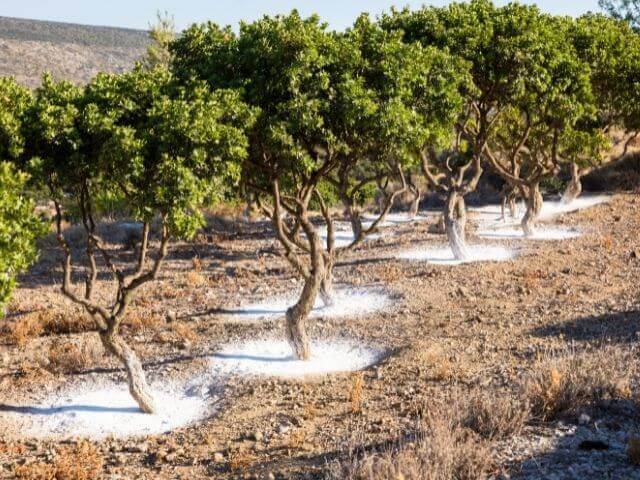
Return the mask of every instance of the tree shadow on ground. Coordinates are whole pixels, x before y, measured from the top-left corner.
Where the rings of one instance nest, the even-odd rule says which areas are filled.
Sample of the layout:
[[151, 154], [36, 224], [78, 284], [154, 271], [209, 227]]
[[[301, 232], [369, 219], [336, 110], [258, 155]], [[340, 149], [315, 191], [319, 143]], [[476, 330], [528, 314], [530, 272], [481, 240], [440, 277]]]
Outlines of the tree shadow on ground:
[[62, 413], [86, 412], [93, 413], [121, 413], [125, 414], [136, 413], [143, 413], [138, 407], [105, 407], [94, 405], [73, 404], [56, 407], [17, 406], [5, 404], [0, 404], [0, 413], [16, 413], [26, 415], [38, 415], [47, 416]]
[[[510, 462], [502, 467], [508, 472], [508, 477], [501, 477], [516, 480], [526, 480], [548, 478], [603, 478], [618, 479], [637, 478], [637, 469], [628, 460], [626, 442], [618, 441], [615, 437], [615, 432], [603, 433], [599, 427], [581, 426], [573, 433], [555, 437], [555, 442], [550, 448], [521, 460]], [[535, 439], [531, 439], [532, 445], [536, 443]]]
[[580, 342], [599, 341], [607, 340], [618, 343], [636, 343], [640, 334], [640, 310], [631, 310], [630, 311], [618, 312], [577, 318], [560, 324], [542, 326], [535, 329], [530, 333], [539, 337], [557, 337], [561, 335], [566, 339]]

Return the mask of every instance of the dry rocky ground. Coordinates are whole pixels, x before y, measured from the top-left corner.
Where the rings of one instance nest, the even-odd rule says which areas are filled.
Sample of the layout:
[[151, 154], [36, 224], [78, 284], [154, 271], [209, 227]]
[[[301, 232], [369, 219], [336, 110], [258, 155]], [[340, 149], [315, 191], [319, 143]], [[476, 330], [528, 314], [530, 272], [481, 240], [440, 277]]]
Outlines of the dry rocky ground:
[[[640, 478], [640, 425], [637, 418], [640, 248], [640, 199], [637, 194], [617, 194], [610, 203], [556, 218], [554, 223], [583, 230], [581, 238], [557, 242], [501, 241], [521, 252], [509, 262], [439, 266], [397, 259], [397, 251], [423, 244], [443, 244], [444, 237], [430, 232], [430, 222], [398, 225], [385, 230], [385, 236], [340, 259], [336, 271], [337, 285], [385, 289], [394, 301], [385, 310], [354, 318], [322, 318], [310, 322], [313, 339], [348, 338], [385, 349], [385, 358], [362, 373], [335, 374], [302, 380], [232, 376], [216, 391], [217, 413], [191, 426], [146, 438], [85, 442], [25, 439], [10, 425], [0, 425], [0, 478], [153, 478], [166, 479], [229, 478], [288, 479], [359, 478], [363, 479], [464, 478]], [[297, 283], [292, 271], [277, 254], [279, 249], [267, 223], [217, 222], [194, 243], [177, 245], [160, 280], [144, 287], [130, 315], [125, 335], [143, 358], [150, 381], [184, 378], [207, 374], [207, 358], [230, 341], [282, 335], [282, 322], [233, 322], [216, 310], [288, 292]], [[41, 260], [22, 281], [3, 323], [0, 351], [0, 406], [26, 404], [69, 385], [125, 379], [122, 371], [101, 349], [88, 321], [59, 295], [59, 253], [52, 242], [46, 242]], [[109, 279], [101, 279], [99, 294], [111, 294]], [[117, 227], [109, 227], [115, 239]]]
[[100, 72], [120, 73], [131, 69], [144, 55], [149, 42], [147, 32], [134, 30], [22, 19], [0, 16], [0, 76], [10, 76], [33, 90], [40, 85], [44, 72], [50, 72], [56, 80], [67, 80], [77, 84], [85, 84]]

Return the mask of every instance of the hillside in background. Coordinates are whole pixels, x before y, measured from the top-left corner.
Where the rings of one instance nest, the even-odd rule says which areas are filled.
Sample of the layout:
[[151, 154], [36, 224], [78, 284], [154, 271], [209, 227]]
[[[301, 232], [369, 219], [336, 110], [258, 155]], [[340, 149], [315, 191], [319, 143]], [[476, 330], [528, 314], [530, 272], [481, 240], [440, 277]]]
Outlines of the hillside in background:
[[134, 63], [144, 54], [148, 41], [147, 31], [107, 27], [90, 26], [52, 22], [0, 17], [0, 76], [13, 76], [22, 83], [32, 88], [37, 87], [40, 83], [42, 74], [48, 70], [58, 79], [66, 79], [78, 84], [85, 83], [100, 71], [121, 72], [132, 68]]

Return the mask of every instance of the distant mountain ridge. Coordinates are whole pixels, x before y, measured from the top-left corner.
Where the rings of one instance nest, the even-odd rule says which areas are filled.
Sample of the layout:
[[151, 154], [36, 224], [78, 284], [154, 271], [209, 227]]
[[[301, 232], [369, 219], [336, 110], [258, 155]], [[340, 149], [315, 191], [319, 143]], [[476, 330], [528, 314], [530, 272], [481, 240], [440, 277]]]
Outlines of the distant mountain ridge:
[[49, 71], [58, 79], [65, 79], [77, 84], [84, 84], [100, 71], [111, 72], [121, 72], [131, 69], [144, 54], [149, 43], [148, 32], [141, 30], [22, 19], [0, 16], [0, 76], [12, 76], [22, 83], [32, 88], [39, 86], [44, 71]]

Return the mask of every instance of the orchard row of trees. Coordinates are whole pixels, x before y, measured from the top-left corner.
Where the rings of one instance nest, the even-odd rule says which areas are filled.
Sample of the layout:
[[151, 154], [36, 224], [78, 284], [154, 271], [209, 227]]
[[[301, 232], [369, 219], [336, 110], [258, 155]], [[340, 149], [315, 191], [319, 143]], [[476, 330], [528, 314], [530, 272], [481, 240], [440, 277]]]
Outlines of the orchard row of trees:
[[[91, 316], [106, 348], [126, 365], [131, 393], [146, 413], [155, 410], [139, 359], [118, 333], [130, 301], [142, 285], [157, 278], [173, 239], [192, 237], [203, 224], [201, 205], [238, 196], [258, 206], [272, 221], [283, 254], [305, 283], [299, 299], [286, 313], [286, 333], [297, 359], [310, 358], [306, 321], [318, 295], [327, 305], [332, 302], [332, 270], [338, 256], [362, 242], [384, 219], [400, 194], [421, 195], [413, 179], [421, 171], [432, 189], [445, 197], [444, 224], [455, 257], [465, 258], [465, 196], [473, 192], [487, 167], [505, 179], [509, 197], [521, 196], [528, 207], [521, 226], [528, 235], [533, 232], [542, 202], [540, 183], [568, 167], [573, 174], [568, 197], [580, 194], [580, 176], [600, 162], [608, 145], [607, 132], [615, 126], [633, 134], [639, 129], [640, 39], [626, 22], [592, 14], [576, 20], [544, 14], [535, 7], [516, 4], [496, 8], [489, 0], [473, 0], [468, 3], [390, 12], [376, 21], [364, 14], [345, 32], [333, 32], [317, 17], [302, 18], [297, 12], [241, 25], [238, 33], [211, 23], [193, 26], [176, 38], [155, 32], [169, 50], [155, 49], [149, 60], [128, 74], [101, 74], [83, 88], [45, 76], [42, 86], [32, 94], [9, 78], [0, 81], [0, 140], [2, 204], [0, 208], [0, 301], [5, 301], [14, 277], [34, 256], [33, 240], [43, 230], [23, 192], [27, 171], [32, 188], [45, 193], [56, 209], [53, 224], [64, 259], [62, 293]], [[123, 198], [131, 218], [141, 223], [142, 243], [129, 265], [98, 235], [99, 200], [106, 197]], [[73, 213], [86, 232], [83, 252], [84, 287], [73, 281], [79, 256], [65, 235], [64, 226]], [[355, 237], [348, 246], [336, 247], [332, 209], [334, 198], [343, 205]], [[365, 202], [375, 188], [384, 193], [381, 209], [372, 223], [362, 221]], [[100, 269], [113, 276], [115, 288], [112, 299], [97, 298], [94, 291]], [[320, 214], [328, 228], [324, 240], [313, 220], [313, 211]]]

